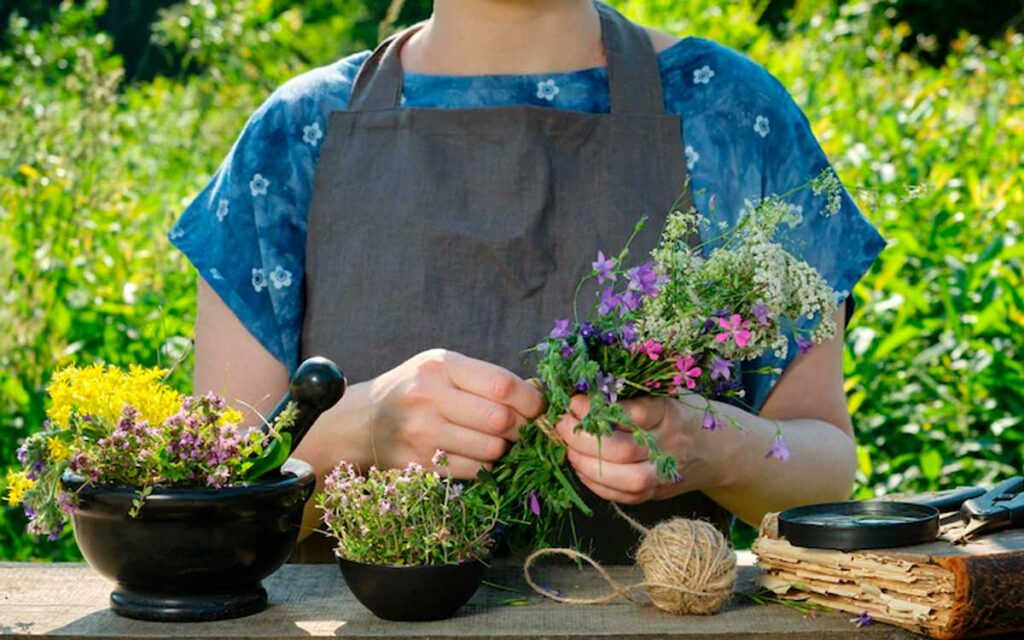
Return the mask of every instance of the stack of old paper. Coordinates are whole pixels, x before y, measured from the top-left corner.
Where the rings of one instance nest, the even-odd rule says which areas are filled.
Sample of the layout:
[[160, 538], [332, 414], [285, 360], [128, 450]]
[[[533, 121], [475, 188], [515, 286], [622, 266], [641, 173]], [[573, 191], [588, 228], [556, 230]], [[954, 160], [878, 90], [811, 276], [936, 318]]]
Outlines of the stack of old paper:
[[866, 611], [872, 618], [923, 633], [932, 633], [933, 629], [948, 628], [953, 608], [956, 580], [952, 571], [930, 561], [930, 556], [891, 550], [848, 552], [802, 548], [793, 546], [778, 536], [776, 514], [769, 514], [762, 525], [761, 537], [754, 543], [753, 550], [763, 571], [761, 577], [762, 586], [785, 598], [804, 600], [857, 615]]

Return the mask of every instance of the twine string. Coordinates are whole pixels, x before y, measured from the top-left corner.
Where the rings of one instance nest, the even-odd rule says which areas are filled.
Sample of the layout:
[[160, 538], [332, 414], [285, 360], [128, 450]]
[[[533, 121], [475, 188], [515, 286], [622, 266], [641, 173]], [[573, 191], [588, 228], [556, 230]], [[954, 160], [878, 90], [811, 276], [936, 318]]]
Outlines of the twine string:
[[[673, 519], [654, 528], [653, 544], [650, 530], [626, 514], [616, 503], [612, 502], [613, 509], [633, 527], [645, 536], [637, 559], [646, 577], [643, 581], [632, 584], [624, 584], [615, 579], [601, 564], [586, 554], [571, 548], [559, 547], [536, 550], [527, 557], [523, 569], [525, 581], [535, 592], [547, 598], [566, 604], [606, 604], [620, 598], [636, 604], [644, 604], [644, 600], [633, 593], [640, 589], [646, 590], [652, 602], [660, 608], [676, 613], [710, 613], [719, 608], [728, 598], [735, 580], [736, 557], [731, 547], [710, 534], [709, 529], [720, 535], [709, 523], [679, 519]], [[596, 571], [611, 589], [606, 595], [592, 597], [571, 597], [539, 584], [533, 579], [530, 570], [537, 559], [547, 555], [557, 555], [586, 562]], [[700, 585], [696, 589], [685, 585]], [[706, 558], [698, 555], [706, 552]]]
[[[615, 579], [601, 564], [586, 554], [572, 548], [560, 547], [540, 549], [530, 554], [524, 562], [523, 573], [526, 582], [536, 593], [555, 601], [568, 604], [606, 604], [620, 598], [641, 606], [646, 601], [633, 593], [644, 588], [651, 602], [660, 609], [677, 614], [709, 614], [721, 608], [731, 595], [736, 576], [736, 554], [720, 532], [707, 522], [673, 518], [650, 529], [628, 514], [616, 502], [610, 502], [614, 511], [641, 535], [641, 544], [637, 554], [637, 563], [644, 573], [644, 580], [633, 584], [624, 584]], [[529, 570], [540, 557], [558, 555], [588, 563], [612, 590], [608, 594], [592, 597], [570, 597], [535, 582]], [[561, 444], [565, 443], [545, 414], [535, 420], [536, 425], [551, 441]], [[539, 380], [531, 379], [532, 383], [543, 393], [543, 387]]]

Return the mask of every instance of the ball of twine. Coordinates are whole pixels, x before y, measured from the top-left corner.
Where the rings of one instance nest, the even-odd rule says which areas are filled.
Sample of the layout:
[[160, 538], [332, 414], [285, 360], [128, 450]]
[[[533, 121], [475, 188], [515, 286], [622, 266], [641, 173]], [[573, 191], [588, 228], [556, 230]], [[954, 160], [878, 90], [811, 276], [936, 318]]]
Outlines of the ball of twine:
[[[616, 580], [598, 563], [587, 555], [568, 548], [541, 549], [530, 555], [523, 566], [526, 582], [537, 592], [556, 601], [574, 604], [605, 604], [620, 597], [635, 603], [642, 602], [632, 592], [644, 587], [652, 604], [665, 611], [679, 615], [712, 614], [719, 610], [731, 597], [736, 577], [736, 554], [721, 532], [707, 521], [674, 518], [660, 523], [651, 529], [647, 529], [612, 503], [616, 511], [643, 535], [636, 557], [637, 564], [643, 571], [644, 581], [633, 585], [624, 585]], [[612, 593], [594, 598], [576, 598], [565, 596], [535, 583], [530, 576], [530, 567], [537, 558], [553, 553], [588, 562], [612, 588]]]
[[644, 536], [635, 559], [645, 575], [644, 585], [654, 605], [663, 610], [678, 614], [708, 614], [718, 611], [731, 597], [736, 577], [736, 554], [717, 528], [705, 521], [675, 518], [658, 524]]

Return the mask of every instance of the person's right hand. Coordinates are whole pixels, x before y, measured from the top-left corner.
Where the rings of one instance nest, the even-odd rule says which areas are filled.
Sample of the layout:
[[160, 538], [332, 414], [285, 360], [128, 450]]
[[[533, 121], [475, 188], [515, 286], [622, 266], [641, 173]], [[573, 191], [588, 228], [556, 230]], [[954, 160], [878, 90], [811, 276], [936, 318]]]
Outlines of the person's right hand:
[[517, 439], [520, 428], [544, 411], [544, 400], [537, 388], [502, 367], [442, 349], [433, 349], [416, 355], [397, 367], [379, 376], [371, 382], [371, 437], [377, 465], [386, 468], [400, 468], [412, 461], [427, 467], [437, 449], [448, 452], [449, 471], [453, 477], [470, 479], [475, 477], [481, 466], [488, 468], [503, 455], [509, 442]]

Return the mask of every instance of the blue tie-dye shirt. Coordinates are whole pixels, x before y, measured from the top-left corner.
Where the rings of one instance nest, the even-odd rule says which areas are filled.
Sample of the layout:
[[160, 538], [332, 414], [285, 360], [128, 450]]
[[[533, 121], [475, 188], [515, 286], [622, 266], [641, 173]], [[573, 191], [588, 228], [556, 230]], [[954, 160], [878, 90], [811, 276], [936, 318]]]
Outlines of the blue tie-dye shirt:
[[[282, 85], [255, 111], [209, 183], [189, 205], [168, 235], [255, 338], [292, 372], [297, 364], [304, 305], [304, 271], [307, 217], [318, 157], [330, 111], [346, 109], [352, 82], [368, 50], [301, 74]], [[691, 171], [696, 205], [714, 223], [733, 224], [745, 201], [782, 193], [810, 180], [829, 164], [802, 112], [781, 84], [762, 67], [733, 50], [701, 38], [689, 37], [658, 53], [666, 110], [682, 116], [684, 145], [679, 146]], [[445, 76], [406, 73], [402, 105], [412, 107], [457, 108], [528, 104], [588, 112], [609, 111], [606, 67], [571, 72], [534, 75]], [[804, 188], [792, 200], [803, 221], [784, 232], [783, 242], [789, 249], [818, 269], [842, 298], [846, 296], [886, 244], [845, 192], [841, 211], [833, 216], [819, 215], [825, 200]], [[777, 376], [751, 376], [745, 382], [746, 402], [759, 410]], [[786, 368], [798, 351], [791, 347], [785, 359], [766, 355], [761, 363]]]

